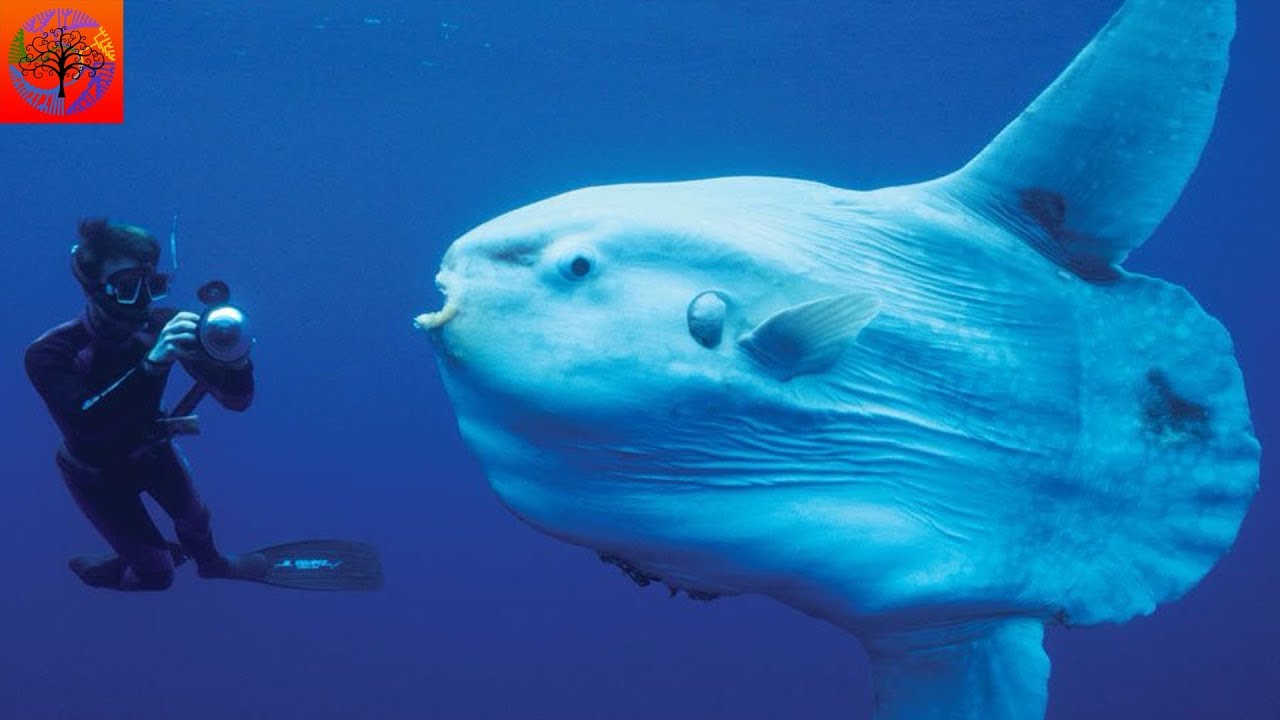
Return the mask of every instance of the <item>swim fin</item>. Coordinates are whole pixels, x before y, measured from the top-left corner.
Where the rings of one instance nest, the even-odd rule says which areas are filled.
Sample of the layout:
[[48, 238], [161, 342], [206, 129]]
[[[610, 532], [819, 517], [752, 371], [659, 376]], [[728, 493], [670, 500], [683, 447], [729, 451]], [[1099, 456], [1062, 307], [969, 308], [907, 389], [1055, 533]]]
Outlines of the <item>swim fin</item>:
[[225, 574], [201, 572], [203, 576], [252, 581], [288, 588], [311, 590], [376, 590], [382, 585], [382, 571], [379, 555], [374, 547], [361, 542], [340, 540], [308, 540], [288, 543], [260, 549], [249, 553], [228, 556]]

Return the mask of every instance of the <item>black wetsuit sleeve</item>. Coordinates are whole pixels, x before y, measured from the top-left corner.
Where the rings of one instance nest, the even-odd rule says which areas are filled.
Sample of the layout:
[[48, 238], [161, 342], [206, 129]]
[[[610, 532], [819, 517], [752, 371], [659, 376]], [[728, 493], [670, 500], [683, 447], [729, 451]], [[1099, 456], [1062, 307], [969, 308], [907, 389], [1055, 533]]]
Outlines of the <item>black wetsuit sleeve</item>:
[[65, 430], [77, 432], [92, 432], [106, 429], [140, 412], [157, 407], [165, 387], [168, 372], [150, 373], [139, 363], [130, 366], [119, 376], [100, 386], [91, 386], [77, 368], [75, 362], [76, 348], [51, 340], [36, 343], [27, 348], [24, 359], [26, 371], [34, 387], [44, 400], [57, 424]]
[[192, 377], [208, 386], [211, 393], [218, 403], [229, 410], [242, 411], [248, 408], [252, 401], [255, 387], [252, 363], [247, 360], [243, 366], [234, 367], [210, 361], [206, 359], [198, 358], [183, 361], [183, 366]]

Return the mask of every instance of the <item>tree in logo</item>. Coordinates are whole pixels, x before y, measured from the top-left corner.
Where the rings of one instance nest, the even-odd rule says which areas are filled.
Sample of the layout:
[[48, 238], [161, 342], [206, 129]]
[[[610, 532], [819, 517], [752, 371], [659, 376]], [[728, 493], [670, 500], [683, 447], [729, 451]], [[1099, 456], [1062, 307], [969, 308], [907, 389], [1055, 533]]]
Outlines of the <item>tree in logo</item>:
[[92, 78], [104, 67], [106, 59], [102, 52], [88, 43], [82, 34], [76, 30], [68, 31], [66, 26], [51, 28], [32, 38], [25, 48], [25, 55], [16, 62], [23, 76], [30, 76], [38, 80], [49, 74], [58, 79], [58, 98], [65, 98], [65, 82], [69, 75], [74, 82], [87, 72]]
[[53, 8], [36, 13], [17, 29], [5, 55], [9, 78], [18, 96], [30, 106], [41, 113], [56, 116], [72, 115], [85, 111], [107, 95], [120, 68], [120, 55], [105, 27], [94, 18], [81, 10], [70, 8]]

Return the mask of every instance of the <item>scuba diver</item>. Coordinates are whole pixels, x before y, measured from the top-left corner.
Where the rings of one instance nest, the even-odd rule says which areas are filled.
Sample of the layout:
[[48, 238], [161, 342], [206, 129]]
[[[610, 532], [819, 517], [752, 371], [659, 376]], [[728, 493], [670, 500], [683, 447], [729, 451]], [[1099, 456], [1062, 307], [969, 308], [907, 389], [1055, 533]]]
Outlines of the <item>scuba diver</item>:
[[[113, 555], [72, 557], [69, 568], [88, 586], [121, 590], [164, 590], [172, 584], [175, 566], [192, 558], [201, 577], [249, 580], [305, 589], [373, 589], [381, 583], [381, 569], [375, 550], [362, 543], [337, 540], [293, 542], [240, 555], [221, 553], [214, 542], [209, 512], [195, 490], [187, 464], [172, 437], [199, 431], [191, 411], [207, 393], [223, 407], [238, 412], [249, 408], [254, 394], [253, 366], [248, 356], [253, 340], [244, 314], [229, 302], [228, 286], [216, 280], [203, 286], [198, 297], [207, 304], [204, 314], [152, 306], [168, 294], [173, 274], [157, 271], [161, 244], [143, 228], [93, 218], [79, 223], [80, 243], [72, 248], [71, 270], [88, 299], [81, 316], [49, 330], [26, 349], [25, 368], [32, 383], [45, 402], [63, 438], [55, 460], [74, 501], [114, 551]], [[196, 384], [169, 414], [161, 410], [162, 395], [175, 363], [194, 379]], [[172, 519], [178, 543], [168, 543], [142, 504], [142, 492], [147, 492]], [[176, 271], [176, 218], [169, 248]]]

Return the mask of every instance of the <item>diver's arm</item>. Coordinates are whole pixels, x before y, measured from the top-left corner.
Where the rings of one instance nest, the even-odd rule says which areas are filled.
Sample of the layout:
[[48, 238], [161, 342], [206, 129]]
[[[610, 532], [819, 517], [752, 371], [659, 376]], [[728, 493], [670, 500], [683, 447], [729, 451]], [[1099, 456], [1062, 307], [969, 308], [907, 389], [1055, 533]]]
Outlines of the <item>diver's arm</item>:
[[252, 362], [246, 358], [242, 364], [234, 365], [221, 364], [202, 358], [193, 357], [182, 360], [183, 366], [192, 377], [208, 386], [210, 393], [220, 405], [227, 409], [235, 411], [244, 411], [249, 407], [252, 401], [255, 389]]
[[24, 362], [28, 376], [60, 427], [89, 431], [101, 430], [119, 422], [142, 409], [158, 407], [167, 379], [165, 368], [144, 368], [142, 360], [102, 387], [90, 387], [75, 365], [76, 349], [52, 340], [44, 340], [31, 345], [25, 353]]

